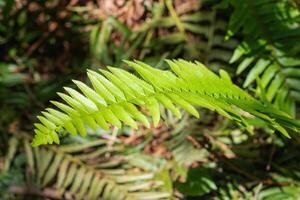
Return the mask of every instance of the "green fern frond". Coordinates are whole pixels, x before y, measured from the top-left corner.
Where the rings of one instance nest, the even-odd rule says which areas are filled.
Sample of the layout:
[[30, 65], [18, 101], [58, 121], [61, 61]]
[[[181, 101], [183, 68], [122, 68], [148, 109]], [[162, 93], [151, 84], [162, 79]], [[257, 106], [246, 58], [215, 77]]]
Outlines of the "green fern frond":
[[[164, 181], [153, 172], [142, 169], [138, 171], [136, 166], [131, 166], [126, 155], [122, 153], [123, 148], [117, 144], [109, 147], [107, 145], [107, 141], [101, 140], [79, 144], [63, 145], [57, 148], [53, 147], [43, 148], [31, 148], [27, 139], [23, 139], [26, 155], [28, 166], [34, 174], [37, 182], [42, 188], [51, 187], [57, 189], [62, 198], [67, 193], [72, 195], [76, 199], [105, 199], [135, 199], [137, 200], [150, 199], [154, 200], [165, 199], [173, 195], [163, 189]], [[105, 158], [103, 157], [105, 153]]]
[[269, 105], [265, 105], [258, 101], [247, 93], [232, 83], [228, 74], [224, 71], [220, 71], [220, 76], [216, 75], [200, 63], [181, 60], [169, 61], [168, 62], [173, 71], [160, 70], [153, 68], [142, 62], [138, 61], [133, 62], [125, 61], [138, 72], [142, 79], [135, 76], [124, 70], [116, 68], [109, 67], [110, 71], [100, 70], [101, 74], [90, 70], [88, 72], [88, 76], [93, 86], [93, 89], [83, 83], [78, 81], [74, 81], [82, 93], [70, 88], [65, 88], [68, 94], [58, 93], [65, 103], [51, 101], [58, 109], [49, 108], [42, 112], [43, 116], [37, 116], [41, 123], [36, 123], [35, 136], [33, 142], [33, 146], [37, 146], [43, 144], [59, 143], [59, 134], [65, 129], [73, 135], [75, 135], [79, 132], [82, 136], [86, 135], [85, 125], [95, 130], [99, 126], [105, 129], [109, 128], [109, 124], [119, 127], [123, 123], [133, 128], [138, 128], [137, 121], [141, 122], [146, 128], [151, 126], [145, 114], [139, 111], [139, 106], [147, 109], [152, 117], [155, 127], [160, 119], [159, 103], [167, 109], [171, 111], [176, 117], [181, 117], [180, 107], [184, 109], [196, 117], [200, 117], [193, 105], [199, 106], [213, 110], [220, 114], [236, 121], [250, 130], [246, 119], [256, 117], [265, 121], [269, 126], [289, 137], [287, 130], [290, 129], [299, 132], [300, 122], [292, 119], [291, 117]]
[[288, 113], [295, 117], [296, 102], [300, 102], [299, 83], [299, 68], [300, 64], [298, 56], [300, 52], [300, 46], [298, 45], [300, 40], [300, 28], [299, 19], [300, 13], [295, 1], [289, 0], [282, 1], [264, 0], [253, 1], [249, 0], [243, 1], [234, 0], [232, 1], [223, 1], [223, 3], [234, 6], [234, 10], [229, 23], [228, 37], [240, 32], [241, 31], [244, 37], [242, 43], [236, 49], [231, 60], [232, 63], [241, 60], [237, 70], [238, 75], [245, 70], [251, 68], [244, 84], [246, 88], [259, 77], [261, 79], [261, 83], [256, 82], [258, 86], [257, 88], [266, 89], [266, 93], [261, 91], [261, 97], [275, 105], [279, 109]]
[[[252, 83], [256, 82], [258, 89], [261, 88], [260, 94], [259, 95], [267, 101], [273, 104], [279, 109], [288, 113], [295, 118], [296, 114], [296, 103], [300, 101], [300, 59], [293, 57], [271, 57], [259, 58], [252, 56], [248, 56], [243, 56], [237, 69], [237, 74], [240, 74], [244, 71], [249, 69], [250, 70], [248, 74], [244, 83], [244, 87], [249, 87]], [[243, 51], [238, 48], [235, 52], [235, 55], [240, 54], [241, 56], [244, 54], [237, 51]], [[266, 97], [262, 97], [263, 94]]]
[[[227, 28], [227, 23], [228, 19], [224, 14], [220, 15], [216, 14], [221, 10], [210, 9], [217, 3], [209, 1], [204, 1], [200, 11], [190, 14], [186, 14], [179, 17], [183, 27], [184, 27], [185, 31], [195, 34], [195, 36], [199, 38], [197, 42], [192, 41], [188, 41], [185, 48], [184, 48], [186, 56], [190, 58], [195, 58], [200, 59], [204, 64], [208, 65], [214, 69], [218, 69], [222, 68], [229, 67], [228, 61], [230, 60], [232, 53], [239, 43], [237, 39], [233, 37], [227, 40], [224, 40]], [[175, 20], [171, 17], [165, 17], [159, 19], [157, 25], [159, 27], [171, 29], [176, 25]], [[170, 41], [172, 43], [179, 40], [174, 36], [180, 37], [182, 33], [174, 33], [162, 37], [161, 42]], [[179, 46], [182, 41], [185, 37], [181, 37], [183, 39], [179, 41], [177, 45]]]
[[234, 7], [234, 11], [230, 18], [228, 36], [229, 37], [237, 33], [241, 30], [244, 36], [244, 41], [250, 49], [252, 51], [261, 53], [270, 49], [270, 44], [274, 48], [278, 49], [291, 55], [296, 55], [300, 49], [298, 44], [300, 40], [299, 21], [300, 12], [299, 11], [293, 0], [273, 1], [275, 0], [262, 0], [250, 1], [252, 0], [241, 1], [237, 0], [229, 1], [223, 1]]

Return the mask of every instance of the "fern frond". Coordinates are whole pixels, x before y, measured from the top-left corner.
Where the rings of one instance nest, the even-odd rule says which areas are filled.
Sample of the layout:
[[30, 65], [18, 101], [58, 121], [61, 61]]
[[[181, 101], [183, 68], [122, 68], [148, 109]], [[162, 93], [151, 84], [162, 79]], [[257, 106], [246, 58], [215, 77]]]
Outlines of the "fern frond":
[[82, 136], [86, 135], [85, 125], [95, 130], [99, 126], [105, 129], [109, 128], [108, 123], [118, 127], [123, 123], [133, 128], [138, 128], [136, 121], [140, 122], [145, 126], [149, 128], [150, 124], [145, 114], [139, 111], [139, 107], [146, 108], [152, 117], [154, 125], [157, 125], [160, 119], [159, 103], [167, 109], [171, 111], [176, 117], [182, 117], [179, 108], [183, 108], [196, 117], [199, 117], [197, 110], [192, 106], [195, 105], [210, 109], [215, 111], [222, 115], [234, 120], [249, 129], [247, 118], [256, 117], [264, 121], [272, 128], [279, 131], [288, 137], [287, 128], [299, 132], [300, 122], [292, 119], [291, 117], [269, 105], [265, 105], [260, 102], [231, 82], [229, 75], [224, 71], [220, 71], [220, 76], [216, 75], [199, 62], [194, 63], [181, 60], [167, 61], [174, 72], [155, 69], [139, 61], [132, 62], [125, 61], [139, 73], [142, 79], [135, 76], [124, 70], [116, 68], [109, 67], [110, 71], [100, 70], [101, 74], [90, 70], [89, 69], [88, 76], [93, 86], [93, 89], [81, 82], [73, 81], [83, 93], [81, 93], [71, 88], [65, 88], [68, 94], [59, 93], [59, 95], [66, 103], [61, 103], [55, 101], [51, 102], [61, 110], [49, 108], [42, 112], [43, 116], [38, 116], [40, 123], [36, 123], [35, 136], [33, 142], [34, 146], [45, 144], [59, 143], [59, 134], [65, 129], [72, 134], [75, 135], [79, 132]]
[[[226, 1], [235, 8], [229, 24], [228, 36], [236, 34], [241, 30], [244, 37], [244, 41], [235, 51], [231, 59], [231, 63], [241, 60], [237, 72], [238, 74], [250, 67], [251, 69], [243, 86], [248, 87], [258, 77], [262, 78], [261, 83], [257, 82], [258, 88], [266, 88], [266, 100], [274, 104], [277, 108], [295, 116], [296, 102], [300, 102], [299, 83], [299, 68], [300, 64], [298, 56], [299, 54], [300, 28], [299, 19], [300, 13], [294, 1], [290, 0], [281, 1], [265, 0], [252, 1], [249, 0], [245, 1]], [[264, 91], [260, 92], [264, 95]]]
[[[185, 49], [185, 53], [188, 58], [196, 58], [201, 60], [205, 64], [210, 66], [210, 68], [217, 69], [228, 67], [228, 62], [232, 54], [232, 53], [239, 43], [237, 39], [233, 37], [227, 40], [224, 39], [226, 33], [228, 20], [226, 14], [222, 13], [220, 16], [219, 13], [220, 10], [212, 9], [216, 4], [217, 2], [205, 1], [199, 12], [183, 15], [179, 17], [180, 21], [181, 21], [185, 30], [194, 34], [199, 37], [199, 41], [195, 42], [189, 41], [184, 49]], [[176, 24], [172, 17], [168, 17], [164, 18], [161, 18], [157, 24], [158, 27], [168, 28], [172, 28]], [[167, 35], [163, 37], [171, 42], [177, 41], [173, 38], [172, 38]], [[181, 35], [181, 33], [175, 33], [172, 35]]]
[[298, 44], [300, 40], [299, 23], [298, 19], [300, 15], [299, 11], [293, 0], [273, 1], [275, 0], [261, 0], [253, 1], [249, 0], [243, 1], [234, 0], [232, 1], [223, 1], [233, 6], [234, 7], [234, 11], [230, 18], [228, 34], [229, 37], [241, 30], [244, 36], [244, 41], [250, 50], [261, 53], [270, 49], [270, 44], [274, 48], [278, 49], [291, 55], [296, 55], [300, 51]]
[[[289, 114], [294, 117], [296, 116], [296, 103], [300, 101], [300, 59], [293, 57], [272, 57], [258, 58], [254, 56], [249, 56], [245, 55], [241, 60], [237, 70], [237, 74], [240, 74], [244, 71], [249, 69], [250, 70], [248, 74], [244, 83], [244, 87], [249, 87], [252, 83], [256, 82], [258, 89], [261, 88], [260, 94], [259, 95], [267, 101], [271, 103], [281, 110]], [[237, 49], [236, 48], [236, 52], [241, 50]], [[259, 82], [255, 81], [259, 79]], [[262, 97], [263, 94], [266, 97]]]
[[52, 147], [44, 148], [31, 148], [27, 139], [23, 140], [25, 147], [29, 147], [26, 151], [26, 158], [33, 161], [32, 166], [28, 165], [35, 174], [36, 181], [42, 188], [47, 187], [52, 187], [58, 190], [62, 197], [67, 193], [72, 195], [76, 199], [105, 199], [137, 199], [135, 200], [149, 199], [158, 200], [170, 197], [172, 194], [163, 189], [164, 181], [157, 176], [154, 172], [141, 169], [138, 172], [136, 166], [131, 166], [126, 155], [122, 153], [123, 148], [117, 144], [108, 148], [106, 140], [100, 140], [79, 144], [63, 145], [57, 148]]

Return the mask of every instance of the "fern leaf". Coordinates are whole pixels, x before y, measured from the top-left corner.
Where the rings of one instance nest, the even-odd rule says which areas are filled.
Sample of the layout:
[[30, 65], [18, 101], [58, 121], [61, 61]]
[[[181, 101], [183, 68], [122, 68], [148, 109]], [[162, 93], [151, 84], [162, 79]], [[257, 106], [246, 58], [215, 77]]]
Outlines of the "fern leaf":
[[[251, 68], [244, 83], [244, 87], [248, 87], [254, 83], [258, 77], [261, 81], [261, 88], [262, 89], [260, 96], [265, 95], [267, 101], [271, 103], [280, 110], [284, 111], [294, 117], [295, 117], [296, 113], [296, 103], [300, 101], [300, 99], [298, 98], [300, 93], [299, 88], [299, 77], [298, 73], [299, 69], [299, 59], [283, 57], [279, 58], [275, 58], [277, 57], [263, 59], [245, 55], [237, 70], [238, 74], [241, 66], [245, 66], [242, 64], [251, 59], [253, 63], [249, 63], [248, 67]], [[289, 63], [290, 59], [294, 60]], [[257, 88], [259, 88], [258, 83], [257, 81]]]
[[[136, 155], [134, 159], [127, 157], [124, 153], [123, 148], [118, 148], [118, 144], [107, 148], [107, 141], [102, 139], [95, 141], [78, 144], [63, 145], [58, 147], [42, 147], [31, 148], [27, 139], [22, 137], [22, 141], [26, 147], [26, 158], [33, 161], [33, 166], [28, 167], [38, 171], [37, 175], [33, 177], [40, 183], [43, 188], [48, 187], [52, 187], [58, 190], [62, 199], [68, 192], [68, 196], [72, 195], [73, 199], [104, 199], [151, 199], [156, 200], [168, 198], [172, 195], [172, 191], [165, 191], [163, 178], [156, 174], [159, 170], [150, 170], [140, 167], [141, 171], [137, 172], [137, 166], [133, 165], [128, 161], [139, 159], [139, 155]], [[28, 154], [29, 151], [35, 151]], [[102, 158], [105, 153], [105, 159]], [[19, 139], [13, 138], [17, 141]]]
[[[244, 41], [236, 49], [231, 59], [231, 63], [241, 60], [237, 70], [237, 75], [251, 67], [243, 87], [248, 87], [258, 76], [262, 81], [262, 88], [266, 88], [266, 99], [281, 110], [286, 112], [293, 116], [296, 116], [296, 102], [300, 102], [299, 95], [299, 77], [297, 73], [300, 64], [298, 59], [299, 51], [300, 32], [299, 29], [300, 25], [298, 19], [300, 15], [299, 9], [293, 0], [282, 1], [264, 0], [259, 0], [255, 1], [247, 0], [243, 2], [234, 0], [226, 2], [235, 8], [230, 20], [228, 35], [229, 36], [242, 32]], [[288, 73], [293, 71], [293, 74]], [[265, 92], [261, 91], [261, 94]]]
[[[151, 67], [146, 64], [139, 61], [132, 62], [125, 61], [136, 70], [141, 77], [141, 79], [121, 69], [111, 67], [109, 71], [100, 70], [103, 75], [89, 71], [89, 76], [94, 88], [87, 89], [88, 91], [82, 92], [91, 94], [92, 90], [101, 96], [101, 103], [96, 99], [80, 93], [73, 89], [65, 88], [69, 94], [58, 93], [66, 103], [53, 102], [61, 111], [46, 109], [50, 112], [43, 112], [43, 116], [39, 116], [40, 123], [36, 124], [35, 135], [33, 145], [36, 146], [43, 144], [59, 143], [58, 136], [64, 129], [71, 130], [73, 135], [79, 133], [84, 136], [86, 136], [85, 125], [95, 129], [98, 125], [107, 128], [104, 124], [108, 123], [120, 127], [122, 123], [134, 128], [138, 128], [136, 122], [138, 121], [149, 127], [147, 116], [137, 109], [143, 107], [149, 110], [155, 124], [158, 123], [160, 112], [159, 114], [158, 104], [162, 105], [169, 110], [176, 116], [181, 117], [180, 108], [185, 109], [193, 115], [198, 116], [197, 112], [193, 106], [201, 106], [215, 111], [247, 127], [247, 117], [240, 114], [240, 110], [250, 113], [254, 117], [264, 120], [272, 128], [279, 131], [288, 137], [288, 130], [291, 129], [299, 132], [300, 122], [292, 119], [290, 116], [280, 111], [269, 105], [265, 105], [235, 85], [229, 80], [229, 76], [224, 74], [220, 77], [212, 72], [200, 63], [189, 62], [182, 60], [167, 61], [173, 71], [159, 70]], [[86, 86], [80, 89], [86, 90]], [[101, 84], [105, 82], [110, 84]]]

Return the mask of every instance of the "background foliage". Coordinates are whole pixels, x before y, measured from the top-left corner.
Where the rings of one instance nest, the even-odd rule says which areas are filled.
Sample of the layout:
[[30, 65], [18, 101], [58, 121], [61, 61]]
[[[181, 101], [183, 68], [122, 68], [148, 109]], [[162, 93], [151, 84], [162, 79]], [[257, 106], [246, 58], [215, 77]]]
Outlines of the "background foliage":
[[66, 137], [60, 146], [31, 147], [32, 135], [32, 125], [38, 112], [49, 104], [49, 100], [57, 98], [56, 92], [61, 91], [63, 86], [73, 86], [71, 79], [86, 81], [86, 68], [95, 69], [109, 65], [128, 69], [121, 61], [125, 59], [139, 59], [160, 69], [166, 68], [165, 58], [181, 58], [200, 61], [213, 70], [226, 69], [230, 74], [234, 82], [265, 102], [273, 104], [282, 110], [296, 117], [299, 113], [299, 33], [299, 0], [269, 0], [245, 1], [231, 0], [215, 1], [185, 0], [145, 1], [138, 0], [126, 1], [57, 1], [26, 1], [0, 0], [0, 158], [0, 195], [2, 199], [81, 199], [82, 197], [112, 199], [185, 199], [299, 199], [300, 170], [299, 137], [293, 134], [293, 140], [288, 140], [266, 128], [254, 128], [254, 134], [245, 131], [226, 119], [206, 110], [199, 110], [202, 118], [194, 119], [184, 112], [181, 120], [176, 119], [170, 112], [162, 109], [163, 122], [156, 128], [132, 130], [127, 127], [108, 131], [100, 129], [96, 131], [88, 129], [88, 137]]

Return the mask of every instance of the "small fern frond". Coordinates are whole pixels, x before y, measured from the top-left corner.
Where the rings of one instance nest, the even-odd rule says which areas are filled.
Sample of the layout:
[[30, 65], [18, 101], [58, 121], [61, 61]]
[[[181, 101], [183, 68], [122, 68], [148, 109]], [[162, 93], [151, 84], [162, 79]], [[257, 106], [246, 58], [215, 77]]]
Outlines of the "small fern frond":
[[128, 162], [129, 158], [122, 151], [125, 146], [118, 144], [109, 147], [104, 139], [100, 140], [78, 144], [63, 145], [59, 147], [42, 147], [34, 148], [30, 147], [27, 139], [23, 139], [26, 155], [28, 166], [31, 170], [36, 181], [42, 188], [49, 187], [57, 189], [59, 194], [62, 198], [68, 195], [72, 195], [73, 199], [87, 199], [91, 200], [95, 199], [134, 199], [138, 200], [147, 199], [159, 200], [168, 198], [172, 195], [172, 191], [166, 191], [164, 188], [164, 180], [156, 174], [161, 170], [154, 172], [133, 166]]
[[79, 132], [82, 136], [86, 136], [86, 125], [95, 130], [99, 126], [104, 129], [108, 129], [110, 124], [119, 127], [123, 123], [133, 128], [138, 128], [137, 121], [141, 122], [146, 128], [151, 127], [148, 119], [144, 113], [140, 112], [138, 108], [142, 107], [149, 111], [155, 126], [157, 125], [160, 119], [160, 114], [159, 103], [178, 117], [181, 117], [180, 107], [184, 109], [196, 117], [200, 117], [194, 105], [207, 108], [238, 122], [250, 131], [249, 125], [246, 119], [256, 117], [265, 121], [269, 126], [289, 137], [287, 129], [291, 129], [298, 132], [300, 128], [300, 122], [293, 119], [288, 115], [280, 111], [269, 105], [265, 105], [260, 102], [231, 82], [229, 75], [224, 71], [220, 70], [220, 76], [216, 75], [200, 63], [196, 62], [195, 63], [182, 60], [176, 60], [168, 62], [173, 71], [161, 70], [153, 68], [142, 62], [138, 61], [133, 62], [125, 61], [137, 71], [141, 78], [121, 69], [109, 67], [110, 71], [100, 70], [101, 74], [90, 70], [88, 72], [88, 76], [93, 86], [93, 89], [81, 82], [75, 80], [74, 82], [82, 93], [70, 88], [65, 88], [68, 94], [58, 93], [65, 103], [61, 103], [56, 101], [51, 101], [58, 109], [49, 108], [42, 112], [43, 116], [37, 116], [41, 123], [36, 123], [35, 136], [33, 142], [33, 146], [44, 144], [60, 143], [59, 134], [65, 129], [73, 135], [75, 135]]
[[228, 37], [238, 33], [240, 29], [244, 36], [244, 41], [252, 52], [261, 53], [270, 49], [270, 44], [274, 48], [278, 49], [290, 55], [297, 55], [299, 52], [299, 48], [298, 44], [300, 40], [299, 24], [299, 20], [300, 13], [293, 0], [276, 1], [270, 0], [261, 0], [253, 1], [249, 0], [243, 1], [233, 0], [231, 1], [224, 1], [222, 2], [228, 5], [232, 5], [234, 8], [233, 14], [231, 16], [229, 23]]

